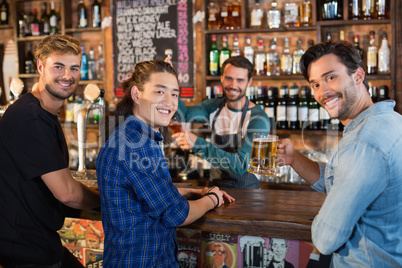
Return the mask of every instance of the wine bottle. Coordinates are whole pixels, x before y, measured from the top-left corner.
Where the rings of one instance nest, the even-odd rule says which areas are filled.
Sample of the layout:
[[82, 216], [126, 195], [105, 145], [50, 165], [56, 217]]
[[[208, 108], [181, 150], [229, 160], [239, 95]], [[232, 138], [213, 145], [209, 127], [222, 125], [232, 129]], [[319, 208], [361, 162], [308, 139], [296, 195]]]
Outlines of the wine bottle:
[[83, 28], [87, 27], [88, 22], [87, 19], [87, 14], [85, 6], [83, 0], [80, 0], [78, 6], [77, 10], [78, 18], [78, 26], [79, 28]]
[[100, 5], [99, 0], [94, 0], [93, 4], [92, 5], [92, 27], [100, 27], [101, 25], [101, 3]]

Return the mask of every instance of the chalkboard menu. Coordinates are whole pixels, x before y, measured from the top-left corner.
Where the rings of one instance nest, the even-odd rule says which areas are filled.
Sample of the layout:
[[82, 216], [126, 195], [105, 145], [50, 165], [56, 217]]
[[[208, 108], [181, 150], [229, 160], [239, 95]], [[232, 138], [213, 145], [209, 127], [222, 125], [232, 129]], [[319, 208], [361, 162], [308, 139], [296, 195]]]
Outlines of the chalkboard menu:
[[135, 64], [142, 61], [165, 58], [165, 49], [173, 49], [173, 66], [178, 73], [179, 79], [179, 85], [181, 89], [181, 97], [194, 97], [194, 70], [193, 47], [192, 6], [192, 0], [112, 0], [111, 7], [113, 22], [114, 76], [114, 92], [116, 97], [122, 97], [124, 94], [120, 84], [130, 77]]

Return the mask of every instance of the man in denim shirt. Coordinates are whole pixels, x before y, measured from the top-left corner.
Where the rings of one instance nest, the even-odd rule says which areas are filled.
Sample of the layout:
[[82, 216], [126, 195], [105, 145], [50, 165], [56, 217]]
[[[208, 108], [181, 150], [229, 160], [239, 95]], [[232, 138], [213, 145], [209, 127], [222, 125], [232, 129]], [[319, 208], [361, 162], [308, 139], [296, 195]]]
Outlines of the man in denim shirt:
[[281, 164], [288, 164], [316, 190], [327, 193], [326, 199], [319, 213], [314, 219], [312, 227], [312, 240], [317, 249], [323, 254], [333, 254], [332, 267], [402, 267], [402, 116], [394, 111], [395, 101], [385, 101], [373, 104], [369, 94], [362, 61], [358, 53], [350, 43], [342, 41], [337, 43], [328, 42], [318, 44], [308, 49], [301, 59], [301, 69], [304, 76], [308, 81], [315, 94], [315, 98], [329, 113], [332, 118], [337, 118], [345, 127], [342, 138], [327, 164], [314, 162], [295, 151], [289, 139], [281, 141], [278, 147], [277, 157]]

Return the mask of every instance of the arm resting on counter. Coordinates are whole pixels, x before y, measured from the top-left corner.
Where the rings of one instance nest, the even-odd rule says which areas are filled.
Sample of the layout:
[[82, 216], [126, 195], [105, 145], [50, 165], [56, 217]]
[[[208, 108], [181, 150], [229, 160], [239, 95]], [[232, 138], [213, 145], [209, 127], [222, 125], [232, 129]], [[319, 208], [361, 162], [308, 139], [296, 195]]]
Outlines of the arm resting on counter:
[[100, 201], [99, 192], [96, 190], [88, 187], [77, 181], [72, 177], [69, 168], [65, 168], [57, 171], [50, 172], [41, 176], [42, 179], [46, 185], [55, 197], [57, 199], [64, 204], [70, 207], [78, 209], [86, 209], [98, 207], [100, 206]]

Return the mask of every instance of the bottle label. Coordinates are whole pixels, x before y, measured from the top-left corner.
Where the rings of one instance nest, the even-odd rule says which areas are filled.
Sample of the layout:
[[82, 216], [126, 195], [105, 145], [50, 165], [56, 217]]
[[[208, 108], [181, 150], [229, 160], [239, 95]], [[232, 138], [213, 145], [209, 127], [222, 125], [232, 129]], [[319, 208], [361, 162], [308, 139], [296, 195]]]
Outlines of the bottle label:
[[274, 118], [275, 116], [274, 111], [274, 107], [265, 107], [264, 112], [265, 110], [265, 112], [269, 118]]
[[370, 67], [376, 67], [377, 65], [377, 61], [376, 52], [374, 51], [370, 51], [370, 49], [367, 53], [367, 66]]
[[302, 122], [308, 121], [308, 107], [299, 107], [298, 110], [298, 120]]
[[58, 16], [54, 15], [50, 17], [49, 23], [51, 27], [56, 27], [57, 25], [57, 17]]
[[298, 12], [298, 6], [295, 4], [285, 5], [285, 21], [284, 21], [286, 25], [288, 24], [292, 24], [297, 22]]
[[296, 122], [297, 120], [297, 107], [295, 106], [288, 106], [287, 108], [286, 117], [287, 115], [287, 120], [291, 122]]
[[280, 13], [279, 11], [277, 12], [268, 12], [267, 19], [268, 23], [268, 27], [272, 29], [273, 28], [279, 28], [280, 26]]
[[250, 21], [251, 26], [262, 26], [261, 23], [263, 15], [262, 10], [260, 9], [256, 9], [258, 10], [253, 10], [251, 14], [251, 23]]
[[313, 108], [311, 109], [309, 109], [309, 120], [312, 122], [318, 122], [319, 120], [319, 109]]
[[321, 120], [329, 120], [330, 118], [330, 116], [326, 109], [322, 107], [320, 107], [320, 111], [319, 116]]
[[7, 12], [5, 11], [1, 11], [1, 21], [6, 21], [7, 19]]
[[277, 121], [286, 121], [286, 107], [284, 106], [277, 106]]
[[100, 14], [100, 10], [99, 6], [94, 6], [93, 11], [94, 16], [93, 21], [93, 27], [98, 27], [100, 26], [101, 18]]

